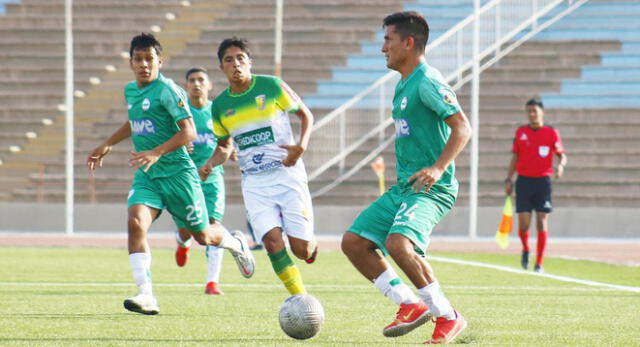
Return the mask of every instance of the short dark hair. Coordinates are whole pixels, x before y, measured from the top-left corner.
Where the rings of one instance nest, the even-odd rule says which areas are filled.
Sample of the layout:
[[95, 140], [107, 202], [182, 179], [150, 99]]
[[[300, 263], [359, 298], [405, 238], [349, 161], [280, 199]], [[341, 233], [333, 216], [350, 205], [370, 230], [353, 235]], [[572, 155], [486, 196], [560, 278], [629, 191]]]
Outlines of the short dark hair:
[[251, 52], [250, 52], [248, 40], [234, 36], [233, 37], [225, 39], [219, 44], [217, 55], [221, 64], [225, 52], [228, 48], [233, 46], [237, 47], [247, 54], [248, 57], [251, 58]]
[[158, 40], [157, 40], [153, 34], [143, 32], [139, 35], [136, 36], [131, 40], [129, 53], [132, 58], [134, 50], [141, 49], [145, 49], [151, 47], [155, 49], [159, 57], [162, 51], [162, 47]]
[[527, 107], [530, 106], [537, 106], [541, 108], [542, 109], [544, 109], [543, 104], [541, 100], [536, 98], [531, 98], [531, 99], [527, 101], [525, 106]]
[[205, 68], [201, 67], [195, 67], [188, 70], [185, 75], [185, 79], [188, 80], [190, 75], [197, 72], [201, 72], [206, 74], [207, 75], [208, 75], [208, 71]]
[[383, 28], [393, 25], [403, 41], [410, 36], [414, 38], [416, 50], [424, 52], [429, 36], [429, 27], [425, 18], [417, 12], [413, 11], [403, 11], [394, 13], [385, 17], [383, 21]]

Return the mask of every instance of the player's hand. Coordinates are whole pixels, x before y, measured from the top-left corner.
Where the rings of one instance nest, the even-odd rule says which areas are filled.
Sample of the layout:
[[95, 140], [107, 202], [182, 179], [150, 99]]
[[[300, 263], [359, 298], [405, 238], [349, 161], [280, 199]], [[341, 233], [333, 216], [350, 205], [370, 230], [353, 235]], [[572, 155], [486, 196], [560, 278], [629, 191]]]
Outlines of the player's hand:
[[509, 180], [510, 181], [505, 181], [505, 193], [506, 195], [510, 195], [512, 194], [513, 186], [512, 182]]
[[234, 149], [231, 154], [230, 153], [229, 159], [233, 161], [237, 161], [238, 159], [238, 152]]
[[144, 167], [143, 172], [147, 172], [150, 167], [154, 164], [160, 159], [161, 155], [157, 154], [154, 150], [147, 150], [149, 151], [137, 152], [131, 152], [131, 156], [129, 160], [129, 165], [134, 166], [138, 168]]
[[412, 187], [415, 192], [419, 192], [426, 187], [425, 192], [429, 190], [442, 176], [445, 170], [435, 167], [431, 166], [423, 169], [415, 173], [410, 177], [408, 181], [412, 186]]
[[564, 166], [562, 165], [558, 165], [555, 176], [558, 180], [559, 179], [563, 176], [564, 170]]
[[188, 154], [192, 154], [194, 150], [194, 146], [193, 142], [190, 142], [185, 145], [185, 146], [188, 153]]
[[211, 173], [213, 168], [211, 164], [207, 161], [204, 165], [199, 168], [198, 173], [202, 182], [206, 181], [208, 177]]
[[282, 161], [282, 165], [289, 167], [295, 165], [299, 158], [301, 157], [305, 150], [299, 145], [280, 145], [279, 147], [284, 149], [287, 150], [288, 154]]
[[103, 144], [92, 150], [87, 159], [87, 165], [90, 170], [94, 170], [99, 167], [102, 167], [103, 158], [111, 151], [112, 147]]

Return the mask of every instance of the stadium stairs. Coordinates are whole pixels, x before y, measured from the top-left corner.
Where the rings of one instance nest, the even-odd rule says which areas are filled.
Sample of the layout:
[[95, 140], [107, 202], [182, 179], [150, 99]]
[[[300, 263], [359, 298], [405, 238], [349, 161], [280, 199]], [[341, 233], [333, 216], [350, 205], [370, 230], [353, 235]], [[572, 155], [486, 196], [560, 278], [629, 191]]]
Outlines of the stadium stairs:
[[[33, 201], [36, 196], [46, 201], [59, 201], [63, 185], [55, 185], [56, 180], [64, 171], [64, 87], [64, 1], [25, 0], [18, 3], [6, 3], [6, 15], [0, 18], [0, 62], [0, 99], [4, 107], [0, 114], [0, 158], [4, 159], [0, 171], [0, 199], [10, 201]], [[106, 119], [117, 105], [122, 105], [122, 86], [132, 79], [128, 63], [128, 43], [132, 36], [143, 31], [148, 32], [159, 29], [164, 48], [164, 56], [169, 58], [183, 50], [185, 40], [199, 36], [199, 27], [219, 16], [228, 6], [229, 1], [210, 1], [144, 0], [133, 1], [117, 0], [74, 0], [75, 97], [76, 165], [78, 198], [87, 198], [86, 180], [87, 170], [81, 163], [86, 159], [88, 146], [94, 146], [105, 138], [105, 134], [94, 134], [93, 123]], [[91, 144], [83, 146], [83, 139], [91, 139]]]
[[[515, 128], [528, 122], [522, 106], [529, 98], [542, 95], [546, 107], [546, 122], [560, 129], [569, 158], [564, 178], [554, 184], [554, 204], [565, 207], [631, 207], [640, 205], [640, 180], [637, 175], [640, 170], [640, 137], [637, 136], [640, 125], [636, 104], [640, 90], [637, 86], [639, 51], [635, 41], [640, 33], [639, 26], [634, 21], [640, 9], [639, 1], [592, 1], [539, 34], [482, 74], [480, 102], [480, 141], [479, 202], [481, 206], [499, 206], [504, 200], [504, 179], [511, 154], [510, 150]], [[371, 83], [386, 71], [381, 57], [375, 58], [375, 45], [365, 41], [361, 46], [372, 55], [368, 58], [361, 54], [350, 57], [351, 68], [335, 69], [332, 81], [319, 83], [319, 92], [308, 97], [307, 102], [314, 106], [327, 105], [338, 106], [353, 94], [367, 86], [359, 84], [358, 80], [370, 78], [365, 84]], [[314, 200], [315, 204], [363, 204], [371, 201], [378, 196], [377, 178], [369, 168], [365, 168], [339, 187]], [[468, 197], [469, 153], [468, 147], [456, 162], [458, 177], [461, 183], [458, 206], [466, 206]], [[387, 186], [395, 181], [393, 148], [388, 148], [383, 154], [387, 167]], [[374, 124], [377, 111], [369, 111], [348, 121], [350, 126]], [[460, 102], [466, 112], [470, 112], [470, 95], [468, 85], [458, 92]], [[336, 170], [330, 170], [312, 185], [312, 190], [329, 182], [337, 175]], [[361, 150], [348, 157], [346, 170], [367, 154], [369, 150]], [[368, 148], [374, 148], [378, 142], [371, 140]], [[345, 82], [343, 89], [339, 82]]]
[[[637, 175], [639, 150], [637, 132], [639, 123], [636, 110], [629, 108], [555, 107], [553, 97], [562, 97], [564, 83], [589, 78], [588, 70], [599, 77], [611, 71], [620, 79], [633, 77], [633, 67], [627, 72], [604, 66], [606, 56], [634, 51], [633, 39], [621, 42], [613, 28], [611, 36], [565, 37], [559, 34], [580, 21], [576, 18], [590, 12], [602, 17], [596, 22], [606, 24], [605, 18], [615, 13], [616, 3], [592, 1], [517, 49], [495, 66], [484, 72], [481, 79], [480, 174], [480, 203], [485, 206], [498, 206], [503, 196], [503, 181], [510, 156], [510, 144], [516, 127], [526, 123], [523, 104], [531, 96], [542, 95], [547, 105], [547, 122], [561, 130], [570, 159], [565, 178], [554, 186], [555, 205], [583, 207], [592, 206], [637, 206], [640, 201]], [[431, 19], [432, 39], [472, 12], [472, 0], [431, 0], [409, 1], [355, 0], [341, 1], [303, 0], [285, 7], [283, 78], [302, 95], [318, 119], [386, 72], [380, 49], [381, 42], [380, 20], [384, 15], [403, 8], [417, 10], [425, 14], [438, 13], [438, 18]], [[62, 117], [55, 107], [63, 101], [62, 37], [46, 51], [58, 52], [59, 68], [37, 76], [23, 72], [15, 75], [12, 80], [27, 75], [36, 80], [39, 89], [45, 88], [45, 75], [58, 78], [48, 86], [58, 94], [55, 100], [33, 112], [35, 103], [23, 102], [22, 108], [0, 114], [2, 120], [10, 118], [0, 133], [1, 148], [5, 150], [7, 143], [16, 143], [25, 130], [38, 125], [38, 139], [22, 139], [23, 151], [17, 154], [2, 153], [6, 164], [0, 168], [6, 199], [13, 201], [32, 201], [36, 199], [41, 175], [37, 173], [40, 163], [44, 162], [44, 201], [62, 201], [64, 197], [64, 157], [62, 153]], [[159, 11], [154, 18], [116, 38], [107, 41], [76, 38], [76, 47], [84, 47], [94, 55], [110, 55], [93, 70], [83, 73], [82, 63], [76, 66], [77, 89], [86, 88], [86, 98], [76, 99], [76, 114], [79, 119], [76, 141], [76, 196], [80, 202], [90, 200], [90, 179], [83, 164], [89, 150], [127, 119], [121, 101], [122, 85], [131, 78], [125, 61], [120, 56], [132, 34], [154, 24], [163, 26], [161, 38], [166, 46], [170, 26], [179, 27], [165, 19], [163, 11]], [[163, 74], [182, 82], [186, 70], [194, 65], [209, 68], [219, 92], [226, 83], [224, 76], [218, 71], [215, 50], [221, 39], [233, 35], [249, 38], [253, 42], [254, 72], [273, 74], [273, 4], [266, 5], [262, 0], [230, 2], [231, 9], [219, 18], [206, 11], [193, 11], [202, 15], [199, 27], [190, 29], [188, 38], [179, 37], [181, 31], [175, 28], [175, 50], [165, 64]], [[122, 202], [129, 187], [132, 170], [125, 165], [130, 147], [123, 143], [107, 158], [106, 165], [96, 175], [96, 202]], [[377, 177], [366, 167], [363, 171], [339, 187], [313, 201], [320, 205], [362, 205], [377, 197]], [[465, 204], [468, 196], [468, 148], [457, 161], [457, 173], [461, 183], [460, 204]], [[241, 202], [236, 165], [228, 165], [226, 178], [229, 203]], [[382, 153], [387, 163], [387, 185], [395, 182], [393, 147]], [[28, 17], [29, 10], [9, 4], [7, 16], [0, 19], [18, 16]], [[371, 111], [349, 123], [352, 130], [371, 122]], [[313, 190], [330, 181], [337, 173], [331, 170], [310, 185]], [[369, 150], [361, 150], [347, 158], [347, 169], [367, 154]], [[469, 91], [464, 87], [458, 94], [464, 110], [469, 110]], [[90, 76], [99, 76], [104, 81], [96, 87], [86, 82]], [[104, 63], [118, 67], [114, 73], [103, 73]], [[54, 124], [48, 127], [41, 125], [41, 118], [55, 119]], [[176, 22], [185, 17], [179, 13], [190, 8], [168, 9], [178, 14]], [[10, 77], [15, 68], [0, 71]], [[21, 169], [23, 179], [16, 179], [14, 173]], [[56, 141], [47, 142], [47, 130]], [[34, 49], [32, 43], [17, 50]], [[101, 11], [88, 11], [97, 18]], [[322, 146], [316, 146], [310, 151], [322, 151]], [[25, 0], [24, 4], [46, 2]], [[627, 2], [625, 6], [634, 7], [636, 2]], [[194, 1], [191, 10], [200, 3]], [[371, 141], [369, 149], [378, 143]]]
[[[130, 37], [137, 32], [147, 31], [152, 24], [163, 27], [159, 36], [165, 47], [165, 63], [162, 73], [178, 81], [184, 81], [184, 71], [194, 66], [208, 67], [217, 86], [227, 85], [224, 76], [217, 70], [216, 47], [222, 39], [234, 35], [247, 38], [253, 42], [254, 72], [273, 74], [273, 22], [274, 4], [260, 0], [215, 2], [194, 0], [191, 6], [182, 8], [179, 1], [163, 1], [173, 6], [152, 11], [139, 11], [142, 1], [109, 1], [109, 5], [95, 0], [76, 1], [76, 23], [87, 23], [76, 28], [76, 48], [84, 44], [88, 54], [76, 51], [76, 89], [84, 89], [85, 97], [76, 99], [76, 180], [75, 185], [77, 201], [122, 202], [126, 198], [132, 171], [126, 164], [130, 145], [126, 143], [120, 145], [107, 157], [105, 166], [91, 179], [84, 165], [88, 151], [105, 138], [126, 120], [122, 97], [122, 86], [132, 78], [126, 60], [119, 55], [127, 50]], [[302, 95], [315, 90], [315, 79], [329, 77], [331, 64], [343, 64], [348, 54], [359, 50], [359, 40], [373, 39], [382, 16], [402, 8], [401, 1], [373, 0], [306, 0], [288, 3], [285, 9], [283, 78]], [[19, 153], [0, 153], [5, 163], [0, 168], [0, 175], [5, 183], [3, 199], [14, 201], [64, 201], [63, 114], [55, 109], [63, 100], [62, 0], [55, 6], [46, 1], [26, 0], [19, 4], [9, 4], [6, 17], [0, 18], [0, 28], [4, 24], [7, 32], [28, 32], [34, 37], [47, 29], [21, 29], [31, 25], [27, 18], [38, 17], [38, 13], [60, 13], [56, 28], [61, 34], [47, 47], [56, 48], [55, 57], [60, 67], [55, 71], [46, 69], [46, 76], [31, 76], [39, 87], [45, 78], [53, 75], [59, 80], [51, 82], [53, 96], [41, 108], [41, 118], [49, 117], [54, 124], [46, 128], [40, 125], [41, 119], [36, 117], [30, 124], [36, 128], [37, 138], [16, 143], [23, 148]], [[31, 125], [19, 126], [17, 111], [29, 115], [29, 104], [25, 100], [12, 112], [6, 112], [4, 117], [15, 131], [7, 133], [7, 143], [15, 143]], [[236, 164], [228, 166], [228, 202], [241, 202]], [[31, 41], [26, 45], [14, 40], [7, 43], [7, 47], [14, 45], [19, 53], [47, 40]], [[16, 68], [7, 67], [5, 75], [12, 87], [18, 85], [20, 75], [10, 75]], [[119, 13], [127, 13], [131, 21], [117, 26], [112, 25]], [[111, 26], [92, 36], [98, 21]], [[99, 76], [103, 82], [96, 86], [86, 82], [92, 76]], [[35, 70], [39, 62], [30, 60], [23, 69]], [[115, 72], [103, 73], [105, 63], [115, 66]], [[166, 11], [174, 13], [178, 19], [169, 22], [165, 16]], [[93, 197], [90, 186], [93, 178], [97, 189]], [[172, 51], [167, 45], [176, 45]], [[3, 134], [0, 139], [4, 145]]]

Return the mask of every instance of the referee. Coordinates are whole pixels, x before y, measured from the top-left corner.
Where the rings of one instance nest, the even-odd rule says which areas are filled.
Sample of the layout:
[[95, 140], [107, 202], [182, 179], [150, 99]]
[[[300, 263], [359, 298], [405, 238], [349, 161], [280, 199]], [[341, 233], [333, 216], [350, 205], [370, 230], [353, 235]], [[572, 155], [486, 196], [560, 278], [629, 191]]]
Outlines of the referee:
[[518, 214], [519, 236], [523, 246], [521, 264], [524, 269], [528, 269], [529, 261], [529, 230], [532, 214], [532, 210], [536, 210], [537, 244], [537, 254], [534, 272], [543, 272], [543, 258], [547, 239], [548, 227], [548, 214], [552, 212], [551, 185], [551, 176], [553, 172], [553, 153], [559, 157], [559, 163], [556, 169], [556, 178], [562, 177], [567, 160], [562, 143], [559, 132], [552, 127], [544, 124], [544, 119], [543, 103], [537, 99], [530, 99], [526, 104], [526, 108], [529, 124], [518, 128], [513, 141], [512, 156], [505, 181], [505, 191], [507, 195], [511, 194], [513, 189], [512, 178], [516, 170], [518, 175], [515, 183], [516, 197], [516, 210]]

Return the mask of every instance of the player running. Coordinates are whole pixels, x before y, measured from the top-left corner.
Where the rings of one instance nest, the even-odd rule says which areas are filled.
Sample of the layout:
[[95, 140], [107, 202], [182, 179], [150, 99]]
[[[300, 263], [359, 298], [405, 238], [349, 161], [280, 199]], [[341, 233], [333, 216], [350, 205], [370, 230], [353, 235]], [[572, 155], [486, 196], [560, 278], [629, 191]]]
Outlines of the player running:
[[[342, 249], [357, 270], [375, 285], [383, 294], [400, 306], [395, 320], [383, 329], [383, 334], [388, 337], [402, 336], [435, 317], [435, 328], [428, 345], [451, 342], [467, 325], [466, 321], [452, 306], [442, 291], [430, 265], [424, 258], [433, 228], [453, 207], [458, 189], [453, 160], [461, 151], [471, 136], [470, 124], [459, 106], [454, 93], [444, 80], [440, 72], [425, 62], [425, 47], [428, 40], [429, 29], [426, 20], [417, 12], [400, 12], [384, 17], [383, 26], [385, 33], [382, 51], [387, 59], [387, 67], [400, 73], [402, 78], [395, 88], [392, 113], [396, 131], [395, 147], [398, 182], [358, 216], [342, 238]], [[383, 255], [390, 255], [415, 286], [420, 298], [402, 281]]]
[[230, 250], [245, 277], [252, 277], [255, 262], [242, 232], [231, 234], [218, 222], [210, 224], [205, 202], [197, 170], [184, 145], [196, 139], [196, 132], [184, 90], [158, 72], [163, 62], [161, 55], [162, 47], [152, 34], [143, 34], [133, 37], [130, 46], [130, 66], [136, 79], [125, 86], [125, 96], [128, 106], [128, 121], [88, 155], [87, 164], [91, 171], [101, 166], [104, 158], [116, 144], [131, 136], [134, 148], [129, 159], [129, 165], [137, 167], [128, 197], [128, 245], [129, 257], [134, 280], [138, 288], [138, 294], [124, 301], [125, 308], [131, 311], [151, 315], [159, 313], [157, 302], [153, 295], [150, 269], [151, 261], [150, 249], [147, 240], [147, 233], [152, 223], [166, 207], [179, 227], [188, 229], [196, 241], [203, 245], [213, 245]]
[[[216, 140], [213, 134], [213, 125], [211, 117], [211, 102], [208, 98], [209, 94], [213, 87], [206, 69], [202, 68], [193, 68], [186, 72], [186, 87], [189, 100], [188, 105], [194, 121], [198, 137], [193, 142], [193, 146], [190, 155], [195, 164], [198, 168], [205, 164], [213, 152], [216, 146]], [[225, 206], [225, 188], [223, 176], [224, 172], [222, 166], [217, 166], [205, 181], [201, 182], [210, 223], [222, 222]], [[223, 248], [215, 246], [206, 246], [207, 268], [207, 277], [205, 289], [205, 294], [220, 295], [224, 294], [222, 290], [218, 288], [223, 257]], [[177, 265], [181, 267], [187, 263], [191, 242], [191, 234], [187, 228], [178, 228], [176, 235], [176, 240], [178, 244], [175, 255]]]
[[[283, 238], [283, 233], [287, 234], [293, 255], [310, 263], [315, 260], [318, 248], [314, 245], [312, 208], [306, 173], [301, 157], [308, 145], [313, 121], [313, 115], [286, 83], [277, 77], [251, 74], [252, 62], [247, 40], [235, 38], [223, 40], [218, 49], [218, 57], [221, 69], [229, 81], [229, 87], [214, 99], [211, 107], [214, 125], [214, 133], [219, 141], [213, 156], [199, 171], [205, 177], [212, 169], [227, 160], [232, 150], [232, 139], [238, 154], [238, 160], [242, 173], [241, 180], [243, 197], [249, 220], [258, 240], [262, 240], [274, 270], [291, 295], [306, 293], [299, 270], [289, 257]], [[289, 111], [301, 118], [301, 133], [299, 142], [295, 143], [288, 115]]]

